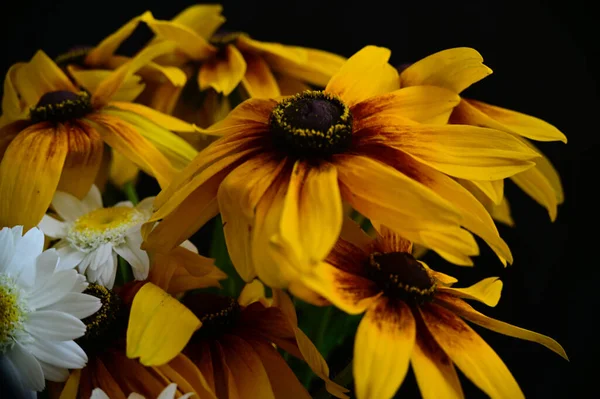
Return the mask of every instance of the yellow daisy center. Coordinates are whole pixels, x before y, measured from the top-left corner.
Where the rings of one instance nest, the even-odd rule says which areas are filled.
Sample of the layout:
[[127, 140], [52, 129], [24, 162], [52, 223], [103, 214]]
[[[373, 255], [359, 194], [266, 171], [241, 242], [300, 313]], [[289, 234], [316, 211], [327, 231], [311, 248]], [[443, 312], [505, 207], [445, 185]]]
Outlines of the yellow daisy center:
[[57, 122], [63, 122], [74, 119], [82, 118], [93, 110], [89, 94], [83, 91], [78, 93], [63, 90], [46, 93], [41, 97], [37, 105], [30, 110], [30, 120], [35, 123], [44, 121]]
[[13, 337], [17, 330], [22, 328], [26, 312], [26, 308], [20, 297], [20, 291], [13, 279], [3, 274], [0, 274], [0, 354], [2, 353], [12, 345]]
[[402, 252], [395, 252], [391, 253], [374, 253], [369, 256], [369, 276], [378, 286], [383, 291], [386, 296], [411, 301], [423, 302], [431, 299], [436, 289], [436, 285], [434, 280], [427, 271], [411, 254]]
[[74, 246], [84, 252], [88, 252], [96, 249], [101, 245], [109, 243], [115, 245], [122, 244], [125, 240], [125, 236], [129, 229], [145, 221], [145, 216], [134, 208], [122, 206], [107, 208], [100, 208], [86, 214], [77, 219], [71, 226], [67, 235], [67, 240]]
[[91, 295], [101, 300], [101, 308], [94, 314], [82, 320], [86, 327], [86, 331], [85, 335], [77, 340], [77, 343], [86, 349], [86, 351], [102, 349], [115, 339], [118, 335], [122, 312], [122, 301], [120, 297], [106, 287], [94, 283], [90, 283], [83, 293]]
[[221, 335], [236, 325], [241, 311], [239, 304], [235, 298], [208, 293], [198, 293], [186, 296], [183, 303], [202, 321], [202, 326], [195, 334], [196, 338], [216, 337]]
[[346, 151], [351, 144], [352, 134], [352, 115], [348, 107], [337, 97], [321, 91], [305, 91], [282, 101], [274, 108], [270, 116], [269, 124], [273, 139], [276, 145], [287, 154], [304, 158], [321, 158]]

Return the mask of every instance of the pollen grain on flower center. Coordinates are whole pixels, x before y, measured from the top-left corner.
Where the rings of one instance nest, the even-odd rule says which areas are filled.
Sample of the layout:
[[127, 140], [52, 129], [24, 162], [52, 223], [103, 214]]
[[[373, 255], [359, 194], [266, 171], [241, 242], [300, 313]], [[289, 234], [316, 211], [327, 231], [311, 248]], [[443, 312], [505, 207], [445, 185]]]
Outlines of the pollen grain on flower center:
[[24, 305], [20, 297], [20, 291], [11, 277], [0, 273], [0, 354], [2, 354], [6, 349], [12, 345], [12, 338], [17, 330], [22, 327], [26, 310]]
[[35, 123], [44, 121], [57, 122], [63, 122], [74, 119], [82, 118], [93, 110], [91, 103], [90, 95], [84, 91], [77, 93], [64, 90], [45, 93], [40, 99], [35, 107], [30, 110], [30, 120]]
[[306, 91], [281, 101], [271, 113], [269, 123], [274, 142], [280, 149], [289, 154], [307, 158], [321, 158], [346, 151], [351, 142], [352, 134], [352, 115], [349, 109], [339, 98], [321, 91]]
[[101, 300], [101, 307], [97, 312], [82, 320], [86, 327], [86, 332], [84, 336], [80, 338], [76, 341], [87, 350], [100, 350], [108, 343], [118, 335], [121, 320], [122, 308], [122, 300], [119, 296], [109, 289], [99, 284], [90, 283], [83, 293], [93, 296]]
[[187, 296], [184, 300], [184, 304], [202, 321], [202, 327], [194, 334], [198, 338], [202, 338], [218, 336], [224, 333], [235, 325], [239, 317], [241, 309], [235, 298], [208, 293], [197, 293]]
[[85, 252], [91, 251], [103, 244], [110, 243], [114, 245], [118, 245], [124, 242], [126, 234], [131, 227], [141, 223], [145, 220], [145, 216], [134, 208], [123, 206], [118, 206], [114, 207], [97, 209], [82, 216], [75, 221], [71, 226], [67, 235], [67, 240], [74, 246]]

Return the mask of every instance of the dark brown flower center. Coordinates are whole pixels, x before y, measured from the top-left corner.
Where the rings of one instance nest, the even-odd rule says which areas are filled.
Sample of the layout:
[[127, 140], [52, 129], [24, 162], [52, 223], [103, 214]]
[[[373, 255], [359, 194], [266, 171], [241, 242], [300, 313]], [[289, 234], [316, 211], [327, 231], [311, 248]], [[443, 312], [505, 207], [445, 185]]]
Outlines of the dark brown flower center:
[[90, 97], [87, 92], [83, 92], [76, 93], [69, 91], [56, 91], [45, 93], [40, 99], [37, 105], [30, 110], [30, 119], [35, 123], [45, 121], [58, 122], [62, 122], [83, 117], [92, 111], [92, 107]]
[[350, 145], [352, 136], [352, 116], [348, 108], [339, 98], [321, 91], [305, 91], [282, 101], [273, 109], [270, 118], [270, 128], [275, 144], [286, 153], [300, 157], [309, 158], [321, 158], [346, 151]]
[[399, 252], [391, 253], [374, 253], [369, 256], [369, 276], [387, 296], [404, 300], [409, 301], [423, 302], [431, 299], [436, 287], [435, 282], [424, 267], [409, 253]]
[[86, 351], [101, 350], [109, 345], [113, 340], [117, 338], [121, 329], [124, 318], [124, 311], [121, 298], [112, 291], [105, 287], [98, 284], [90, 283], [83, 293], [99, 298], [101, 301], [101, 308], [95, 313], [81, 321], [86, 325], [86, 334], [77, 340], [77, 343], [81, 345]]
[[219, 336], [228, 331], [236, 325], [241, 312], [240, 306], [235, 298], [206, 293], [197, 293], [186, 296], [183, 302], [200, 320], [202, 324], [201, 328], [193, 335], [197, 338], [202, 338]]
[[89, 46], [75, 46], [67, 51], [67, 52], [59, 55], [53, 60], [58, 66], [63, 67], [74, 64], [76, 65], [83, 66], [85, 59], [89, 53], [93, 48]]

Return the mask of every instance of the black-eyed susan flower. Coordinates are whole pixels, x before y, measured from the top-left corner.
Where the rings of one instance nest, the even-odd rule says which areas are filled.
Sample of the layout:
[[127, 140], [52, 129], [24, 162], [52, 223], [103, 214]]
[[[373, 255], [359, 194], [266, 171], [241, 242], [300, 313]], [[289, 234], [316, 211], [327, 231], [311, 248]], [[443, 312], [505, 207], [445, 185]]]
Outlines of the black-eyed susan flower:
[[498, 180], [530, 168], [538, 154], [509, 133], [481, 127], [419, 123], [447, 117], [460, 99], [455, 92], [439, 87], [421, 86], [399, 89], [398, 73], [388, 62], [390, 50], [369, 46], [355, 54], [330, 81], [324, 91], [309, 91], [278, 101], [274, 99], [250, 99], [240, 105], [225, 119], [209, 129], [223, 136], [205, 149], [157, 197], [151, 222], [163, 220], [146, 238], [145, 246], [157, 252], [165, 251], [179, 244], [219, 212], [222, 216], [229, 253], [240, 275], [248, 282], [257, 276], [269, 286], [282, 287], [319, 263], [333, 247], [342, 226], [342, 200], [367, 217], [386, 220], [392, 228], [457, 264], [471, 265], [470, 256], [479, 253], [474, 237], [464, 227], [485, 239], [503, 261], [511, 261], [510, 251], [499, 235], [489, 214], [475, 198], [450, 176], [479, 180]]
[[177, 171], [193, 158], [196, 152], [190, 145], [169, 130], [195, 131], [193, 126], [144, 106], [126, 102], [112, 101], [112, 97], [130, 75], [164, 51], [158, 46], [141, 52], [134, 58], [117, 69], [98, 85], [92, 94], [78, 89], [55, 63], [43, 51], [38, 51], [30, 62], [14, 64], [7, 73], [2, 108], [4, 125], [0, 129], [0, 225], [23, 224], [26, 230], [37, 224], [45, 213], [57, 188], [81, 198], [88, 192], [101, 167], [105, 143], [148, 173], [154, 176], [162, 186], [166, 185]]
[[[183, 298], [183, 302], [194, 315], [195, 319], [178, 321], [173, 315], [161, 310], [165, 294], [152, 284], [145, 284], [134, 297], [127, 336], [127, 356], [134, 358], [139, 357], [141, 363], [149, 366], [162, 364], [170, 359], [164, 356], [167, 351], [159, 353], [158, 346], [171, 346], [171, 342], [167, 342], [165, 334], [178, 335], [176, 341], [181, 342], [186, 338], [190, 339], [179, 356], [184, 356], [196, 366], [216, 397], [233, 399], [252, 398], [278, 399], [291, 398], [310, 398], [309, 394], [296, 377], [274, 345], [296, 357], [304, 359], [316, 374], [325, 380], [328, 391], [335, 396], [344, 398], [346, 390], [329, 379], [327, 364], [309, 339], [297, 326], [295, 309], [289, 297], [281, 291], [276, 290], [273, 299], [266, 299], [263, 285], [256, 281], [245, 287], [238, 299], [207, 293], [190, 293]], [[179, 352], [172, 351], [173, 356]]]
[[[141, 18], [156, 34], [159, 40], [166, 40], [174, 45], [172, 55], [168, 58], [162, 57], [158, 62], [168, 65], [174, 65], [186, 70], [190, 79], [197, 81], [197, 85], [201, 91], [210, 90], [228, 97], [238, 86], [243, 88], [245, 97], [271, 98], [284, 94], [293, 94], [308, 88], [308, 84], [324, 87], [332, 75], [337, 72], [345, 60], [343, 57], [321, 50], [254, 40], [244, 33], [238, 32], [219, 32], [218, 29], [225, 20], [221, 13], [222, 9], [221, 5], [197, 5], [188, 8], [169, 21], [157, 20], [147, 13]], [[158, 104], [174, 106], [174, 101], [180, 93], [167, 87], [157, 91], [155, 97]], [[172, 94], [172, 100], [168, 101], [168, 94]], [[182, 111], [175, 110], [175, 115]], [[152, 101], [152, 107], [157, 103]], [[211, 100], [215, 99], [210, 93]]]
[[[195, 315], [176, 299], [169, 295], [156, 284], [163, 284], [166, 289], [178, 293], [183, 289], [195, 289], [218, 286], [218, 281], [226, 277], [214, 265], [211, 259], [204, 258], [182, 247], [178, 247], [173, 252], [174, 258], [163, 257], [162, 262], [150, 272], [149, 282], [134, 282], [112, 290], [97, 284], [90, 284], [87, 293], [101, 299], [102, 307], [96, 314], [84, 320], [87, 327], [86, 334], [78, 341], [88, 354], [89, 360], [86, 367], [72, 372], [61, 393], [60, 399], [89, 398], [94, 389], [100, 388], [112, 399], [125, 399], [130, 393], [137, 393], [149, 398], [156, 398], [169, 383], [176, 383], [180, 394], [195, 392], [199, 397], [216, 398], [197, 367], [186, 357], [179, 353], [191, 335], [185, 335], [189, 330], [193, 331], [200, 324]], [[150, 296], [160, 302], [149, 302], [156, 317], [167, 324], [160, 326], [156, 325], [142, 334], [145, 339], [154, 339], [161, 344], [155, 347], [152, 356], [160, 364], [147, 367], [126, 356], [127, 328], [135, 329], [136, 323], [130, 320], [133, 299], [140, 289], [153, 291]], [[184, 326], [183, 331], [171, 327], [175, 325]], [[160, 272], [164, 263], [171, 264]], [[182, 284], [181, 278], [186, 279], [186, 283]]]
[[[411, 65], [400, 73], [401, 86], [432, 85], [447, 88], [459, 94], [468, 87], [492, 73], [492, 70], [483, 64], [483, 59], [478, 52], [470, 48], [453, 48], [435, 53]], [[539, 152], [529, 140], [545, 142], [554, 141], [568, 142], [566, 136], [554, 126], [538, 118], [475, 100], [462, 98], [460, 103], [453, 111], [449, 121], [451, 123], [486, 127], [510, 133], [534, 150]], [[535, 160], [536, 166], [510, 177], [512, 181], [518, 185], [522, 190], [547, 209], [551, 220], [555, 220], [557, 213], [557, 206], [563, 202], [564, 197], [559, 175], [547, 158], [540, 153], [540, 157]], [[502, 221], [508, 221], [507, 206], [503, 197], [503, 180], [484, 182], [471, 182], [467, 187], [475, 183], [474, 189], [487, 196], [497, 207], [490, 207]]]
[[454, 365], [479, 388], [492, 398], [524, 398], [523, 394], [511, 373], [496, 353], [463, 319], [501, 334], [536, 342], [567, 358], [563, 348], [551, 338], [488, 317], [477, 311], [462, 299], [476, 300], [490, 306], [495, 306], [500, 298], [502, 283], [498, 278], [487, 278], [467, 288], [454, 288], [455, 278], [433, 270], [411, 255], [412, 244], [383, 226], [378, 227], [381, 233], [373, 240], [354, 225], [352, 234], [339, 240], [327, 259], [302, 280], [306, 285], [341, 309], [351, 314], [365, 313], [357, 330], [354, 348], [353, 368], [356, 398], [361, 399], [384, 399], [393, 397], [411, 365], [423, 398], [463, 398], [463, 393]]
[[95, 313], [101, 306], [100, 301], [92, 296], [82, 293], [87, 285], [84, 277], [72, 270], [60, 270], [58, 254], [53, 250], [43, 251], [44, 237], [41, 231], [35, 228], [23, 235], [23, 226], [0, 229], [0, 356], [5, 357], [17, 378], [15, 385], [29, 391], [43, 391], [46, 380], [59, 382], [67, 380], [69, 374], [68, 369], [79, 369], [85, 366], [88, 359], [85, 352], [74, 340], [84, 335], [87, 326], [80, 320]]

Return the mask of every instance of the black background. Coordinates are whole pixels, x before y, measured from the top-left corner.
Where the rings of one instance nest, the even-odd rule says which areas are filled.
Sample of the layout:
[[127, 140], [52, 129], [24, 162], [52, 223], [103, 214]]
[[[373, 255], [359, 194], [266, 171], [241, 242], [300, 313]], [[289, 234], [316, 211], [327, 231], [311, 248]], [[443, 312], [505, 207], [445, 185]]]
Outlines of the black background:
[[[349, 56], [368, 43], [391, 48], [393, 65], [415, 61], [431, 53], [450, 47], [469, 46], [479, 50], [495, 73], [467, 91], [467, 96], [537, 116], [555, 125], [569, 137], [569, 144], [553, 143], [539, 145], [562, 175], [566, 199], [554, 224], [549, 221], [546, 211], [509, 183], [506, 189], [517, 225], [515, 229], [501, 227], [501, 232], [514, 252], [515, 264], [504, 271], [487, 251], [476, 260], [475, 270], [446, 268], [470, 281], [477, 277], [501, 274], [506, 284], [501, 303], [494, 309], [484, 309], [488, 315], [549, 335], [561, 342], [571, 359], [570, 364], [541, 346], [477, 329], [511, 369], [526, 395], [531, 398], [559, 398], [582, 395], [594, 397], [596, 389], [586, 388], [595, 382], [599, 350], [595, 321], [597, 313], [598, 249], [596, 183], [598, 136], [598, 49], [594, 38], [599, 33], [591, 6], [583, 1], [570, 1], [549, 5], [534, 1], [448, 1], [442, 2], [380, 1], [350, 2], [305, 0], [287, 2], [223, 1], [226, 29], [245, 31], [257, 39], [320, 48]], [[166, 1], [15, 1], [5, 0], [1, 4], [0, 45], [2, 75], [13, 62], [28, 60], [39, 47], [53, 57], [75, 45], [94, 45], [129, 19], [148, 9], [158, 18], [169, 19], [194, 1]], [[415, 395], [414, 380], [409, 376], [401, 391], [408, 397]], [[465, 381], [463, 385], [468, 397], [483, 397], [482, 393]], [[136, 48], [134, 39], [125, 45], [124, 51]], [[436, 257], [428, 257], [433, 267], [441, 263]]]

